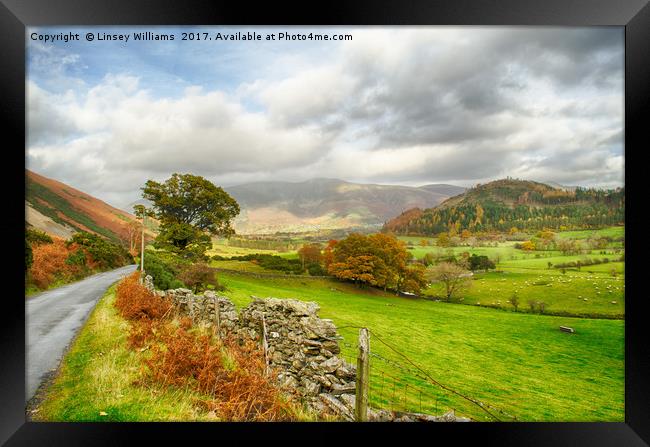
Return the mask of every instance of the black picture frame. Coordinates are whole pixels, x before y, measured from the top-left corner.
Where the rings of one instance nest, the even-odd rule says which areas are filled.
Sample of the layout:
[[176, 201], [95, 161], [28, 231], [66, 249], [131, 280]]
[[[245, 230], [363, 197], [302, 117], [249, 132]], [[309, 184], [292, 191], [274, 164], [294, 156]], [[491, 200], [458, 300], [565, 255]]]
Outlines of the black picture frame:
[[[15, 138], [13, 146], [5, 146], [5, 168], [1, 177], [6, 194], [4, 202], [10, 205], [1, 222], [8, 251], [5, 273], [12, 287], [3, 297], [4, 315], [0, 340], [0, 442], [8, 445], [118, 445], [144, 442], [150, 438], [167, 439], [178, 437], [188, 443], [199, 442], [198, 436], [218, 444], [231, 435], [247, 439], [252, 435], [289, 442], [294, 438], [302, 443], [323, 442], [341, 442], [356, 437], [397, 435], [401, 439], [422, 439], [428, 443], [472, 440], [483, 445], [624, 446], [647, 445], [650, 441], [650, 349], [645, 342], [650, 333], [641, 285], [643, 222], [640, 212], [645, 202], [642, 180], [644, 141], [650, 98], [650, 7], [647, 0], [610, 1], [606, 0], [537, 0], [375, 1], [307, 3], [288, 9], [270, 1], [252, 8], [250, 3], [158, 0], [47, 1], [0, 0], [0, 68], [1, 82], [0, 111], [7, 135]], [[309, 25], [482, 25], [625, 26], [625, 111], [626, 269], [625, 423], [509, 423], [437, 424], [253, 424], [203, 424], [181, 423], [159, 424], [74, 424], [25, 422], [24, 304], [19, 295], [23, 288], [20, 283], [22, 264], [13, 260], [23, 249], [19, 235], [24, 229], [24, 203], [17, 190], [25, 183], [25, 160], [19, 148], [25, 143], [25, 27], [43, 25], [156, 25], [248, 24]]]

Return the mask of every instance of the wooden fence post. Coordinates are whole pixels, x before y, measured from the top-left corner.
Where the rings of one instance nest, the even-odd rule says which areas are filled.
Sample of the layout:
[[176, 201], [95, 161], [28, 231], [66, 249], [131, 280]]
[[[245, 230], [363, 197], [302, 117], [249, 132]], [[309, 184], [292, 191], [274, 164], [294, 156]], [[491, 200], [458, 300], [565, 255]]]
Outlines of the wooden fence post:
[[355, 420], [358, 422], [363, 422], [368, 420], [368, 408], [369, 364], [369, 334], [367, 328], [361, 328], [359, 334], [359, 347], [357, 361], [356, 394], [355, 401]]
[[215, 296], [214, 299], [215, 317], [215, 321], [216, 333], [218, 338], [221, 338], [220, 327], [220, 310], [219, 306], [218, 297]]

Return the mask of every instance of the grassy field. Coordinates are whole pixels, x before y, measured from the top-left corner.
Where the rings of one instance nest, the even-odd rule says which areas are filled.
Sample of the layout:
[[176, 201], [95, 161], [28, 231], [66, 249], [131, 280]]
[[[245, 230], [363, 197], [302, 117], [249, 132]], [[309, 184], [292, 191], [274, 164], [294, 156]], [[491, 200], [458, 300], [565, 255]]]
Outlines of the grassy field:
[[600, 229], [590, 230], [585, 230], [565, 231], [557, 233], [559, 237], [563, 238], [572, 239], [584, 239], [592, 237], [610, 237], [615, 239], [623, 237], [625, 232], [623, 226], [616, 226], [614, 227], [609, 227]]
[[[529, 312], [528, 300], [545, 301], [549, 313], [564, 313], [588, 317], [625, 318], [624, 263], [619, 261], [623, 251], [622, 242], [615, 240], [624, 236], [624, 227], [611, 227], [595, 230], [570, 231], [555, 233], [558, 238], [579, 240], [606, 236], [614, 239], [606, 249], [589, 251], [578, 255], [565, 255], [556, 250], [526, 252], [516, 248], [514, 241], [500, 242], [494, 245], [470, 247], [464, 246], [444, 248], [435, 246], [435, 238], [399, 237], [414, 246], [408, 251], [420, 260], [427, 252], [438, 256], [459, 255], [464, 252], [487, 256], [496, 263], [496, 271], [485, 273], [475, 272], [470, 288], [462, 297], [462, 303], [497, 307], [514, 310], [507, 300], [516, 292], [520, 301], [520, 311]], [[608, 262], [576, 268], [566, 268], [564, 273], [553, 266], [589, 259], [602, 260], [607, 257]], [[423, 294], [440, 298], [445, 297], [443, 284], [433, 283]], [[430, 245], [420, 246], [420, 239], [426, 239]]]
[[194, 399], [205, 397], [186, 389], [174, 389], [152, 386], [139, 386], [132, 384], [140, 375], [143, 353], [128, 349], [126, 345], [129, 323], [118, 316], [113, 304], [115, 298], [114, 287], [111, 287], [104, 298], [100, 300], [65, 358], [58, 375], [34, 416], [33, 420], [54, 421], [216, 421], [215, 415], [196, 408]]
[[[623, 318], [625, 312], [624, 295], [624, 279], [620, 276], [615, 278], [607, 275], [571, 272], [564, 275], [554, 270], [542, 271], [523, 270], [515, 271], [480, 273], [474, 275], [470, 288], [463, 296], [463, 304], [475, 304], [501, 307], [510, 310], [514, 310], [507, 300], [516, 292], [520, 301], [520, 311], [529, 311], [528, 300], [545, 301], [548, 312], [566, 312], [581, 316], [605, 316]], [[436, 283], [427, 290], [426, 294], [440, 297], [444, 296], [444, 285]]]
[[[343, 355], [354, 363], [357, 325], [371, 329], [371, 351], [381, 356], [371, 362], [371, 403], [385, 407], [398, 400], [397, 408], [437, 413], [453, 409], [476, 420], [490, 420], [481, 408], [426, 382], [412, 373], [400, 370], [383, 359], [405, 363], [404, 359], [378, 340], [391, 345], [414, 361], [443, 384], [525, 421], [624, 421], [624, 322], [620, 320], [597, 320], [533, 315], [399, 297], [370, 289], [358, 289], [351, 285], [324, 279], [256, 279], [238, 274], [220, 274], [219, 279], [228, 289], [225, 293], [239, 306], [247, 305], [250, 296], [290, 298], [317, 302], [321, 307], [320, 317], [332, 319], [344, 337], [342, 343]], [[574, 327], [576, 334], [568, 334], [557, 330], [560, 325]], [[390, 375], [399, 379], [399, 385], [393, 385]]]

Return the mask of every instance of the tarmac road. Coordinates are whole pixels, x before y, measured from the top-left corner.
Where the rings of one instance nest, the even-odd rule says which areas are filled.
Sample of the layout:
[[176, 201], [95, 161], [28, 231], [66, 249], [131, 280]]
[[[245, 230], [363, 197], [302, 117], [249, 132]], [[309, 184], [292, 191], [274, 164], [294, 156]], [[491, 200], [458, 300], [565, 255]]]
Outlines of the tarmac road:
[[93, 275], [80, 281], [38, 294], [26, 299], [25, 311], [26, 327], [26, 402], [31, 399], [48, 372], [57, 368], [65, 350], [85, 321], [97, 302], [104, 294], [109, 286], [136, 269], [136, 265], [129, 265], [118, 269]]

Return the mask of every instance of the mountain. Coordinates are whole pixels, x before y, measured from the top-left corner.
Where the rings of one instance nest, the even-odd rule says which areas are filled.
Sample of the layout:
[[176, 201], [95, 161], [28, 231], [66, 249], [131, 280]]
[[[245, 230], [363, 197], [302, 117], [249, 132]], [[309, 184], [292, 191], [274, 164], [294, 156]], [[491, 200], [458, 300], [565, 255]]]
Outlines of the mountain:
[[537, 230], [545, 228], [589, 228], [624, 223], [624, 188], [609, 190], [579, 188], [557, 188], [547, 184], [532, 181], [511, 179], [509, 178], [478, 185], [469, 189], [462, 194], [449, 198], [433, 208], [423, 209], [411, 209], [390, 220], [384, 225], [383, 230], [401, 234], [431, 235], [449, 231], [459, 233], [466, 229], [472, 231], [509, 231], [513, 226], [521, 230]]
[[26, 169], [26, 223], [52, 235], [67, 238], [76, 231], [85, 231], [101, 235], [112, 241], [118, 241], [129, 223], [136, 220], [132, 214], [114, 207], [98, 199], [61, 182], [43, 176]]
[[545, 181], [547, 182], [541, 182], [543, 183], [554, 188], [559, 189], [571, 191], [576, 191], [574, 190], [578, 187], [576, 186], [568, 186], [562, 185], [558, 183], [550, 181]]
[[425, 208], [434, 206], [453, 195], [462, 193], [466, 188], [449, 185], [427, 185], [420, 187], [352, 183], [335, 179], [319, 178], [301, 182], [291, 182], [273, 181], [249, 183], [223, 188], [240, 204], [241, 212], [234, 222], [237, 233], [250, 233], [298, 232], [320, 229], [359, 228], [377, 228], [387, 220], [405, 210], [415, 207]]

